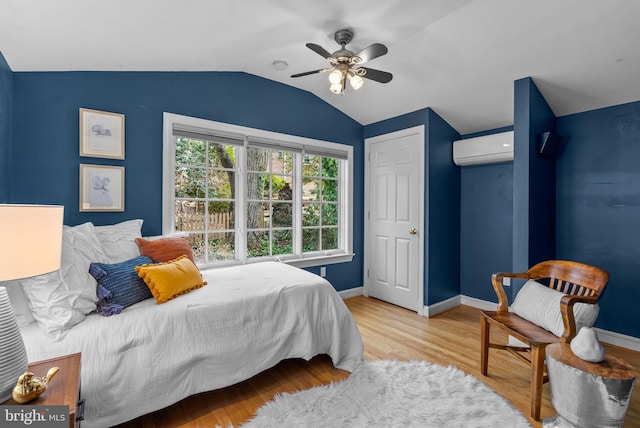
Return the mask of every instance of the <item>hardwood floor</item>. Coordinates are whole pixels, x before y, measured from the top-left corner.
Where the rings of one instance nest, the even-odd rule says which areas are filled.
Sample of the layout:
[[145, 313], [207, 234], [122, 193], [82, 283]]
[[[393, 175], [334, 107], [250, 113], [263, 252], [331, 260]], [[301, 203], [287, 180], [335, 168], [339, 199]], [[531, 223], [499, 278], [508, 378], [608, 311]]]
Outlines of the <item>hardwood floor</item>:
[[[479, 310], [466, 306], [461, 306], [431, 318], [422, 317], [408, 310], [370, 298], [360, 296], [345, 300], [357, 323], [365, 345], [365, 359], [425, 360], [442, 365], [452, 364], [465, 372], [482, 380], [517, 407], [525, 416], [529, 417], [529, 367], [503, 351], [491, 350], [488, 377], [480, 375], [479, 360], [480, 337]], [[170, 407], [142, 417], [120, 426], [126, 428], [193, 427], [238, 426], [252, 416], [255, 410], [279, 392], [291, 392], [348, 378], [348, 373], [334, 368], [328, 356], [319, 356], [308, 362], [301, 360], [288, 360], [253, 378], [232, 387], [193, 396]], [[640, 375], [640, 352], [604, 344], [607, 352], [623, 359], [636, 368], [636, 373]], [[625, 425], [626, 428], [640, 426], [640, 394], [637, 390], [633, 393]], [[541, 417], [545, 418], [556, 414], [550, 401], [549, 384], [544, 384]], [[540, 427], [542, 423], [530, 420], [533, 427]]]

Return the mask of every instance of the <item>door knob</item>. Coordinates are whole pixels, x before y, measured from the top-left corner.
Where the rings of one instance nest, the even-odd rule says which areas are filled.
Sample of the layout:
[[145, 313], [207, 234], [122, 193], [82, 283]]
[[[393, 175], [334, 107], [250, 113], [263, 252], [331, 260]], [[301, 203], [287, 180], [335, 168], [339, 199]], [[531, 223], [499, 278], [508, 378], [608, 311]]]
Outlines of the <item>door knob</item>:
[[411, 228], [409, 232], [409, 233], [413, 235], [417, 234], [417, 229], [415, 228]]

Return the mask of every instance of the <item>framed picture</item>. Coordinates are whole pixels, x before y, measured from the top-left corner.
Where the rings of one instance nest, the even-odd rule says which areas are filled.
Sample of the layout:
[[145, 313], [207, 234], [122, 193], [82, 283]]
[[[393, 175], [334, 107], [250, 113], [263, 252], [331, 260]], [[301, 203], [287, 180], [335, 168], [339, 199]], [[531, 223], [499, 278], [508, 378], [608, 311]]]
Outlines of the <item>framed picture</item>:
[[80, 164], [80, 211], [124, 211], [124, 167]]
[[80, 108], [80, 156], [119, 159], [124, 159], [124, 114], [105, 112]]

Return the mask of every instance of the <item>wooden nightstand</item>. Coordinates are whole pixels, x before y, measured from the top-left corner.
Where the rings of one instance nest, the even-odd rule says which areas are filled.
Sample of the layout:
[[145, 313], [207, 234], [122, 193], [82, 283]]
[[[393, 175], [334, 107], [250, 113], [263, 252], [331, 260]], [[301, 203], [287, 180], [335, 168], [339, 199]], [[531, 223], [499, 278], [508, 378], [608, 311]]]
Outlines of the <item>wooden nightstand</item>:
[[[44, 376], [50, 367], [59, 367], [60, 371], [55, 376], [52, 380], [46, 391], [36, 399], [25, 405], [64, 405], [69, 406], [69, 425], [71, 428], [80, 427], [80, 422], [83, 418], [84, 410], [84, 400], [80, 400], [80, 376], [81, 354], [77, 353], [36, 362], [29, 364], [28, 371], [32, 372], [36, 376], [40, 377]], [[20, 405], [11, 399], [1, 404], [6, 405]]]

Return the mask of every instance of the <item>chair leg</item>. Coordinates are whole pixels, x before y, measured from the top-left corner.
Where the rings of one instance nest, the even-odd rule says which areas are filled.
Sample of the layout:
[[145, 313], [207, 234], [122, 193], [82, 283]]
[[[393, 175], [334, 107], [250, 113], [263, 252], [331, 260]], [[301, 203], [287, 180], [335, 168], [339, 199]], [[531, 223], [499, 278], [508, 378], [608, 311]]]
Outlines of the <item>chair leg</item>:
[[531, 361], [532, 365], [531, 380], [531, 415], [533, 419], [540, 420], [541, 397], [543, 385], [543, 379], [545, 364], [545, 348], [531, 345]]
[[489, 339], [490, 335], [490, 325], [485, 317], [481, 315], [481, 371], [482, 375], [487, 376], [488, 368]]

